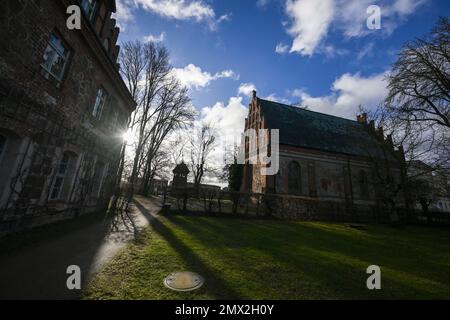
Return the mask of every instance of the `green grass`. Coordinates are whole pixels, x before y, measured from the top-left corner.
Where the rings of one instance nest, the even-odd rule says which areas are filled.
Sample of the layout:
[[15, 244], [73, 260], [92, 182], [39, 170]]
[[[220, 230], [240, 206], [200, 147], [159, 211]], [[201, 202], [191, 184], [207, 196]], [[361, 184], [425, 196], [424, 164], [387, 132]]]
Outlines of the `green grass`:
[[[450, 299], [450, 230], [412, 227], [397, 229], [385, 226], [369, 226], [367, 230], [356, 230], [343, 225], [322, 223], [201, 217], [171, 216], [155, 220], [152, 227], [145, 231], [137, 241], [126, 248], [93, 280], [85, 294], [85, 299], [433, 299]], [[189, 270], [200, 273], [206, 280], [205, 286], [195, 292], [180, 293], [167, 290], [163, 284], [163, 278], [173, 271]], [[367, 290], [366, 285], [366, 268], [373, 264], [380, 265], [382, 273], [382, 290]]]

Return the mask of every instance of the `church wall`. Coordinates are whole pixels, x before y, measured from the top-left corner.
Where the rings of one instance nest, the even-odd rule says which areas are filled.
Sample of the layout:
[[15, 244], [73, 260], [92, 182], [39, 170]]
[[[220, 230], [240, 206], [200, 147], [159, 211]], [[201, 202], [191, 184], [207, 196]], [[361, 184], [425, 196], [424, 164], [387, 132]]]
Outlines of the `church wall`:
[[[324, 153], [319, 152], [297, 151], [282, 149], [280, 151], [280, 170], [276, 178], [276, 193], [285, 194], [291, 194], [288, 188], [289, 171], [288, 166], [293, 161], [297, 162], [300, 166], [300, 182], [301, 190], [297, 195], [312, 197], [317, 197], [326, 200], [345, 201], [346, 197], [362, 203], [369, 203], [373, 204], [375, 200], [375, 192], [373, 184], [373, 178], [370, 163], [365, 162], [344, 156], [334, 156]], [[367, 179], [366, 188], [366, 196], [362, 192], [362, 185], [359, 174], [362, 169], [366, 173]], [[351, 175], [351, 180], [347, 178]]]

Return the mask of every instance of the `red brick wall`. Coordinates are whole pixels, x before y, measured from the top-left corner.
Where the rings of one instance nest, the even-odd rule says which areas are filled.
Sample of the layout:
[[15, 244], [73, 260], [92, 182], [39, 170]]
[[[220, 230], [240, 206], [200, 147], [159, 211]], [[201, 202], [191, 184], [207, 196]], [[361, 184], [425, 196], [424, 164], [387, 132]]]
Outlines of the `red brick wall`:
[[[33, 156], [31, 167], [21, 197], [23, 202], [39, 196], [48, 178], [46, 174], [54, 165], [59, 151], [69, 149], [79, 152], [93, 152], [99, 159], [110, 164], [110, 175], [115, 174], [121, 143], [121, 134], [124, 130], [127, 119], [135, 106], [118, 73], [116, 61], [117, 51], [116, 44], [118, 29], [103, 5], [100, 11], [104, 14], [105, 25], [102, 29], [101, 37], [111, 37], [111, 53], [106, 52], [102, 45], [102, 38], [95, 33], [95, 26], [90, 26], [88, 20], [83, 18], [82, 29], [70, 31], [66, 27], [66, 20], [68, 16], [65, 12], [68, 5], [77, 2], [62, 0], [0, 0], [0, 130], [7, 130], [25, 138], [30, 138], [40, 151], [39, 157]], [[72, 55], [60, 88], [42, 76], [40, 66], [43, 61], [43, 56], [52, 32], [61, 37], [72, 51]], [[104, 87], [111, 98], [105, 109], [100, 121], [93, 118], [92, 113], [97, 91], [100, 86]], [[114, 112], [119, 112], [118, 124], [113, 121]]]

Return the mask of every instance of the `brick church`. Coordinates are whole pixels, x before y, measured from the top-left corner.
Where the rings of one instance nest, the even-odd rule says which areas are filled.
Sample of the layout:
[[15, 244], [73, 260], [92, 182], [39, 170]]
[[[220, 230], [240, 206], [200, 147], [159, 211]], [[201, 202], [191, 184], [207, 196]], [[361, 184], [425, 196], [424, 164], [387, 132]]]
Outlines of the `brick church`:
[[[1, 0], [0, 6], [0, 235], [10, 232], [103, 209], [107, 205], [117, 170], [122, 143], [122, 135], [127, 127], [127, 120], [136, 106], [119, 74], [118, 58], [119, 48], [116, 44], [120, 30], [111, 16], [116, 10], [115, 0], [60, 0], [56, 1], [20, 0]], [[81, 30], [69, 30], [66, 25], [67, 18], [66, 9], [72, 5], [78, 5], [81, 9]]]
[[[249, 140], [244, 141], [246, 160], [242, 189], [246, 191], [303, 197], [325, 202], [333, 202], [345, 204], [347, 208], [353, 206], [376, 207], [380, 205], [380, 192], [383, 187], [377, 177], [378, 163], [389, 163], [389, 169], [393, 180], [398, 182], [402, 179], [403, 149], [395, 150], [390, 136], [384, 137], [382, 128], [375, 128], [373, 121], [368, 122], [365, 114], [358, 116], [356, 121], [311, 111], [298, 107], [286, 105], [258, 98], [253, 91], [253, 98], [249, 106], [249, 113], [245, 121], [245, 129], [279, 129], [279, 172], [275, 175], [261, 175], [261, 164], [249, 164]], [[405, 205], [402, 199], [400, 204]]]

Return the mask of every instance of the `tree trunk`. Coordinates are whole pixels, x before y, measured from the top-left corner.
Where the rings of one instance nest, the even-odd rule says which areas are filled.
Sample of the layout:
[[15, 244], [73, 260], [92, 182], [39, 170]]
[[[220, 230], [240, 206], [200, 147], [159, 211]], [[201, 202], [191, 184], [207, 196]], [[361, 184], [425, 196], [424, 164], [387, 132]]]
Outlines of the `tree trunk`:
[[122, 146], [121, 151], [118, 170], [114, 187], [114, 191], [112, 200], [110, 208], [110, 211], [114, 213], [116, 210], [118, 201], [121, 195], [121, 186], [120, 186], [124, 168], [125, 157], [126, 147], [126, 142], [124, 142]]
[[432, 222], [432, 217], [429, 210], [429, 206], [427, 201], [423, 199], [421, 199], [420, 202], [422, 209], [422, 210], [424, 214], [427, 219], [427, 223], [429, 226]]

